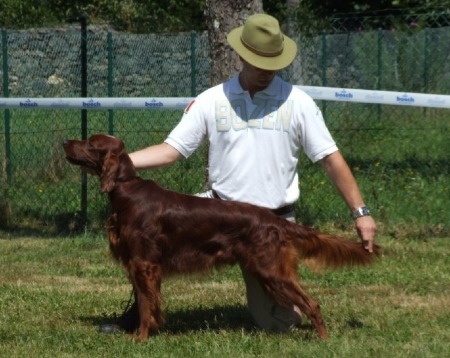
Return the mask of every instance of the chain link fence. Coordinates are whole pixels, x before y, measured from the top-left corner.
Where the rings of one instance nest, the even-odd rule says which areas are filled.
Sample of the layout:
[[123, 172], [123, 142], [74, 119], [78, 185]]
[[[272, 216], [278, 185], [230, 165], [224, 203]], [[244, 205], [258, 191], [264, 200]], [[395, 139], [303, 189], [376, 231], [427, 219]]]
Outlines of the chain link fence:
[[[450, 122], [447, 109], [408, 108], [396, 106], [318, 101], [328, 124], [357, 178], [367, 201], [372, 208], [383, 232], [397, 236], [403, 233], [418, 235], [446, 235], [450, 232], [449, 205], [450, 147], [449, 134]], [[107, 199], [99, 194], [97, 178], [87, 177], [87, 216], [82, 215], [81, 191], [84, 175], [65, 161], [62, 145], [64, 138], [81, 138], [81, 110], [46, 110], [30, 108], [32, 103], [25, 101], [22, 109], [2, 108], [0, 118], [0, 226], [9, 233], [20, 232], [42, 234], [70, 233], [87, 228], [91, 230], [101, 228], [108, 211]], [[299, 45], [299, 53], [293, 65], [280, 74], [294, 84], [320, 86], [444, 94], [450, 94], [450, 17], [440, 16], [437, 24], [435, 14], [414, 17], [390, 19], [389, 26], [364, 26], [374, 20], [335, 19], [329, 26], [334, 30], [313, 35], [294, 37]], [[121, 33], [98, 27], [89, 27], [86, 38], [87, 48], [87, 97], [193, 97], [208, 87], [210, 70], [207, 34], [150, 34], [140, 35]], [[63, 28], [2, 31], [1, 74], [1, 90], [4, 97], [81, 97], [80, 32], [79, 25]], [[99, 132], [109, 133], [122, 137], [129, 151], [161, 142], [180, 119], [181, 110], [87, 110], [87, 135]], [[297, 209], [298, 221], [308, 224], [330, 224], [345, 227], [351, 224], [347, 210], [319, 167], [302, 157], [300, 171], [302, 196]], [[167, 188], [192, 194], [203, 189], [206, 155], [203, 147], [195, 155], [168, 168], [141, 172], [142, 176], [152, 178]]]

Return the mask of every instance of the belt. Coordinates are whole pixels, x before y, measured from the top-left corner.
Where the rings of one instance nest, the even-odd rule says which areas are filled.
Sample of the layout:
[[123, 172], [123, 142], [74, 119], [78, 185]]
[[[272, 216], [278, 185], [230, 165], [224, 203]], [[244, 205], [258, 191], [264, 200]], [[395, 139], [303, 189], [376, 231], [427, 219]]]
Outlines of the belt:
[[[289, 204], [287, 205], [279, 208], [273, 209], [267, 209], [271, 211], [275, 214], [275, 215], [280, 216], [290, 213], [295, 210], [295, 205], [293, 204]], [[215, 199], [219, 199], [222, 200], [215, 190], [212, 190], [212, 194]]]
[[275, 214], [278, 216], [282, 216], [284, 215], [292, 212], [295, 211], [295, 205], [293, 204], [288, 204], [288, 205], [275, 209], [268, 209], [270, 210]]

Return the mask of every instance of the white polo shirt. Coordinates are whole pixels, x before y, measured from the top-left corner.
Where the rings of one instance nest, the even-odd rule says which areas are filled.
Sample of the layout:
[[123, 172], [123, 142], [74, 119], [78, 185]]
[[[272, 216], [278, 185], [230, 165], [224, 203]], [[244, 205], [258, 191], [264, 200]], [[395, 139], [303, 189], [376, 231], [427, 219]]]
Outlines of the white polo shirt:
[[300, 195], [297, 170], [298, 159], [301, 149], [314, 162], [338, 150], [336, 144], [325, 124], [320, 110], [309, 95], [276, 76], [268, 87], [251, 98], [248, 92], [243, 90], [236, 75], [225, 83], [211, 88], [199, 95], [187, 108], [180, 122], [169, 135], [165, 142], [171, 145], [187, 158], [199, 147], [203, 140], [208, 139], [210, 143], [209, 152], [209, 185], [223, 200], [236, 200], [274, 209], [296, 202]]

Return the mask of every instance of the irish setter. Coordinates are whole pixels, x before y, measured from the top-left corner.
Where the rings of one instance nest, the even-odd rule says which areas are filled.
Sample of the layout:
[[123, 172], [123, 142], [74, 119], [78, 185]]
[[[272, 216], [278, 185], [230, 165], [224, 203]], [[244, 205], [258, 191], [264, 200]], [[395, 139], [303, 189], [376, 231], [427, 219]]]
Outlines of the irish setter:
[[[64, 147], [68, 162], [85, 168], [100, 177], [101, 191], [108, 194], [112, 209], [107, 228], [110, 249], [115, 259], [122, 263], [134, 288], [138, 306], [140, 325], [136, 334], [141, 341], [158, 330], [163, 323], [160, 288], [162, 277], [175, 273], [186, 273], [201, 272], [220, 265], [240, 264], [259, 280], [265, 291], [281, 306], [290, 307], [294, 304], [311, 320], [320, 338], [324, 339], [328, 337], [318, 304], [299, 283], [297, 270], [300, 260], [307, 259], [325, 267], [337, 267], [353, 265], [365, 265], [371, 263], [374, 255], [369, 253], [358, 242], [319, 232], [280, 218], [267, 209], [243, 203], [202, 198], [178, 193], [164, 189], [151, 180], [144, 180], [138, 176], [121, 140], [112, 136], [97, 134], [86, 140], [65, 140]], [[375, 256], [379, 248], [375, 246]]]

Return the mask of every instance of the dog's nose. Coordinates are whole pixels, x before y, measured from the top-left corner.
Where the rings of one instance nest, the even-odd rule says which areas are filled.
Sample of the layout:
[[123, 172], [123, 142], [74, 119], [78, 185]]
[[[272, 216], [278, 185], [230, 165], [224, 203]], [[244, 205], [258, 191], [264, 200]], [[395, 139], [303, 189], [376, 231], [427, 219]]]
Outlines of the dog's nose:
[[68, 145], [69, 141], [70, 140], [65, 139], [64, 141], [63, 139], [63, 147], [66, 147]]

